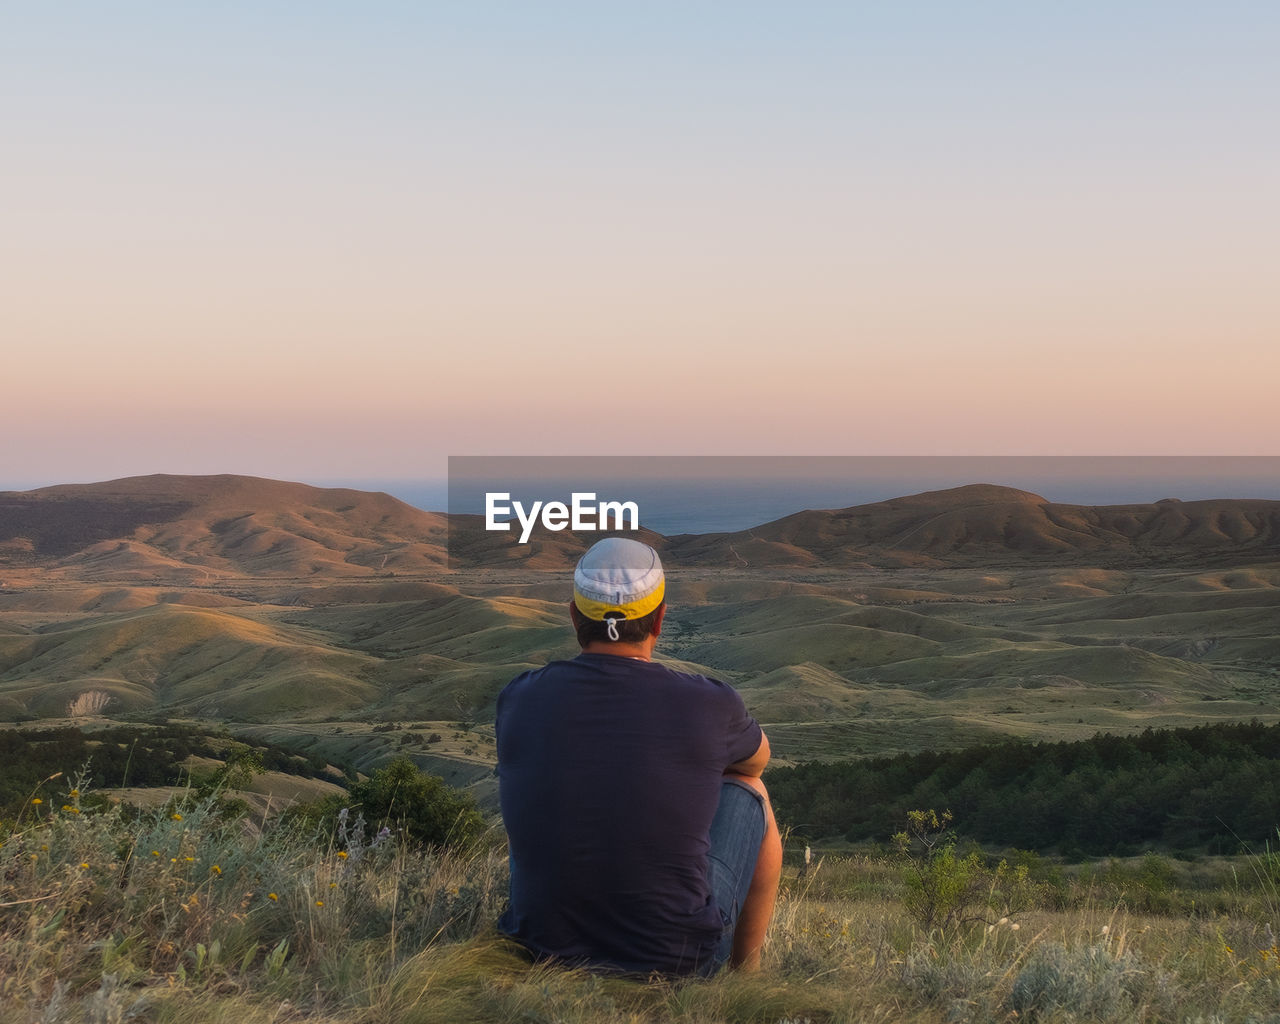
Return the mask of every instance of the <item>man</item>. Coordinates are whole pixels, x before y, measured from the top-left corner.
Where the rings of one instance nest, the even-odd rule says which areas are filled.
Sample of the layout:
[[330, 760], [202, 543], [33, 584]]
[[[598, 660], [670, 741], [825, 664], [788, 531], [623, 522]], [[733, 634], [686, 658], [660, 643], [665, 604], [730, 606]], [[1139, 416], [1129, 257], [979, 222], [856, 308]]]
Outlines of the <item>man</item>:
[[578, 965], [630, 972], [709, 975], [726, 963], [745, 970], [757, 968], [781, 873], [781, 843], [761, 775], [770, 755], [767, 738], [736, 692], [725, 683], [696, 674], [678, 672], [651, 661], [666, 611], [664, 574], [657, 552], [639, 541], [614, 536], [596, 543], [577, 564], [570, 614], [582, 652], [574, 660], [554, 662], [513, 679], [498, 697], [496, 728], [501, 807], [510, 847], [510, 906], [498, 926], [535, 954]]

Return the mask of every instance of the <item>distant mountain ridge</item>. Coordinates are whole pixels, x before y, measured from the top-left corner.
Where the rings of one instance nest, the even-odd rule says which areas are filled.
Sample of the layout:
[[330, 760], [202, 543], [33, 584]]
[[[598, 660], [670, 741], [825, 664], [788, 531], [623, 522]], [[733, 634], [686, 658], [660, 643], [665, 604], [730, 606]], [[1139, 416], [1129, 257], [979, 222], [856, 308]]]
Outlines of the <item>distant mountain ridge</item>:
[[1111, 561], [1218, 554], [1231, 551], [1254, 555], [1269, 549], [1280, 555], [1280, 501], [1253, 499], [1222, 499], [1185, 502], [1170, 499], [1146, 504], [1091, 506], [1053, 503], [1040, 496], [1012, 488], [981, 484], [930, 492], [840, 510], [800, 512], [752, 530], [732, 535], [735, 551], [748, 561], [755, 553], [762, 562], [812, 559], [831, 564], [855, 562], [930, 566], [973, 564], [978, 561], [1093, 556]]
[[[333, 578], [440, 572], [447, 566], [450, 519], [444, 514], [421, 511], [385, 493], [313, 486], [245, 476], [179, 476], [159, 474], [93, 484], [53, 486], [25, 492], [0, 492], [0, 569], [53, 569], [75, 579], [175, 582], [242, 577]], [[1280, 557], [1280, 500], [1227, 499], [1106, 506], [1060, 505], [1030, 492], [991, 484], [975, 484], [834, 510], [807, 510], [737, 533], [666, 536], [646, 532], [646, 538], [677, 564], [737, 568], [875, 565], [931, 567], [1083, 557], [1128, 564], [1234, 553]], [[568, 568], [594, 536], [536, 529], [528, 546], [513, 545], [510, 535], [482, 536], [476, 516], [454, 519], [454, 568], [482, 566], [559, 571]]]
[[443, 563], [447, 521], [439, 514], [420, 511], [386, 494], [341, 488], [325, 488], [238, 475], [178, 476], [160, 474], [85, 485], [59, 485], [26, 492], [0, 492], [0, 567], [61, 567], [81, 577], [165, 580], [198, 570], [209, 576], [337, 576], [438, 569]]

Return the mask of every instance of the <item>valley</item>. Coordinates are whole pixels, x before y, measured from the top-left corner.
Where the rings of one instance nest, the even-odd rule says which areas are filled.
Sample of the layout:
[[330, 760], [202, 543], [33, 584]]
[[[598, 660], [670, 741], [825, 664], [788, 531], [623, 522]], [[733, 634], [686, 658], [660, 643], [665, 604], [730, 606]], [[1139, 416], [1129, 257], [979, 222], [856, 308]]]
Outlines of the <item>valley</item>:
[[[1218, 721], [1280, 721], [1280, 502], [1193, 502], [1095, 509], [1053, 506], [1024, 492], [984, 485], [826, 513], [806, 512], [739, 535], [656, 537], [668, 572], [670, 609], [659, 652], [668, 662], [733, 682], [770, 735], [778, 764], [960, 746], [1003, 737], [1067, 739]], [[523, 670], [577, 652], [567, 621], [571, 566], [585, 543], [566, 533], [499, 560], [472, 546], [470, 559], [447, 556], [448, 521], [380, 495], [242, 478], [148, 478], [0, 497], [0, 723], [64, 722], [75, 708], [106, 702], [96, 717], [122, 721], [169, 719], [211, 724], [369, 768], [397, 751], [487, 797], [494, 701], [503, 684]]]

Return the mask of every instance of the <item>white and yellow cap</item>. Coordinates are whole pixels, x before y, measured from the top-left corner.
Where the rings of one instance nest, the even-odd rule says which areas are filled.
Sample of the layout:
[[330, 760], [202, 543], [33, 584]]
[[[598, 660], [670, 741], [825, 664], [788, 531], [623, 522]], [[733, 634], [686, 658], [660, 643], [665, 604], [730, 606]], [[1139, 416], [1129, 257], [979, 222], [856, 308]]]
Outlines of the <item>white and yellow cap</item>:
[[594, 544], [579, 560], [574, 577], [574, 602], [579, 611], [588, 618], [598, 621], [615, 618], [631, 620], [644, 617], [662, 604], [665, 592], [664, 572], [657, 552], [647, 544], [624, 537], [609, 537]]

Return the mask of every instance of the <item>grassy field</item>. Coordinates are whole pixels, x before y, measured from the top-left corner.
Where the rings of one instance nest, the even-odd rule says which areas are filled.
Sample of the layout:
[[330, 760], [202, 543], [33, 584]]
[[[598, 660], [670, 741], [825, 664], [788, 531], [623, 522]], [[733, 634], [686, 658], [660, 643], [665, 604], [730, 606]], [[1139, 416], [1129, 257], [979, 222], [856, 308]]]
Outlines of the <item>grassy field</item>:
[[890, 852], [820, 851], [805, 871], [794, 843], [760, 974], [719, 976], [709, 981], [611, 978], [529, 962], [493, 929], [505, 898], [505, 855], [496, 838], [467, 851], [426, 852], [374, 839], [373, 828], [351, 830], [345, 842], [219, 814], [216, 802], [93, 813], [74, 783], [43, 786], [0, 847], [0, 1022], [22, 1022], [332, 1022], [680, 1022], [1045, 1021], [1258, 1022], [1280, 1020], [1280, 961], [1273, 929], [1280, 923], [1280, 862], [1266, 852], [1234, 860], [1171, 861], [1156, 856], [1067, 867], [1024, 856], [1015, 893], [988, 863], [962, 919], [926, 927], [908, 877], [930, 863]]
[[[681, 666], [719, 676], [737, 685], [786, 761], [908, 751], [1000, 738], [1075, 739], [1094, 734], [1232, 720], [1280, 721], [1280, 638], [1273, 627], [1280, 600], [1280, 567], [1264, 563], [1232, 569], [1022, 567], [1004, 570], [918, 569], [691, 571], [671, 583], [670, 612], [658, 655]], [[35, 586], [0, 594], [0, 719], [58, 718], [85, 691], [109, 695], [112, 716], [164, 715], [288, 729], [330, 744], [335, 722], [357, 726], [428, 720], [491, 722], [495, 695], [514, 674], [576, 651], [565, 616], [566, 582], [546, 575], [477, 571], [431, 580], [333, 584], [243, 580], [200, 588]]]

